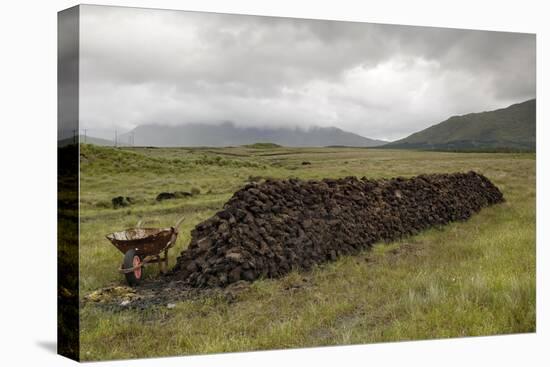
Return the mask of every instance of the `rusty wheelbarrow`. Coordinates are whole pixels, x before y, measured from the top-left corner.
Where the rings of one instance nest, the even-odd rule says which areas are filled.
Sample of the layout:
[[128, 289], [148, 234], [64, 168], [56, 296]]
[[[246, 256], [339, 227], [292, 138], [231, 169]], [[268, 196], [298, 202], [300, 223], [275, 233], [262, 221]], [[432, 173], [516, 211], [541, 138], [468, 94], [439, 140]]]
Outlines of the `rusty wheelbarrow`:
[[[179, 228], [185, 218], [181, 217], [172, 227], [158, 228], [140, 228], [141, 221], [137, 224], [136, 228], [132, 228], [122, 231], [109, 234], [106, 237], [116, 248], [124, 254], [123, 262], [118, 271], [125, 275], [127, 281], [130, 286], [138, 285], [142, 278], [142, 268], [147, 264], [158, 263], [160, 272], [165, 273], [168, 267], [168, 251], [175, 243], [179, 232]], [[162, 257], [160, 253], [164, 253]]]

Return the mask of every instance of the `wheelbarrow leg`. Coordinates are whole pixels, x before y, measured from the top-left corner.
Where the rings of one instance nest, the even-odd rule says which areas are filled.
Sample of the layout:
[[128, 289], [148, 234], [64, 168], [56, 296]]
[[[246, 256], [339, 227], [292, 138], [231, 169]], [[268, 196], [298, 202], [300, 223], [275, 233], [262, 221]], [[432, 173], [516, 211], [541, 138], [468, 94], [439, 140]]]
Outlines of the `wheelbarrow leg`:
[[162, 260], [160, 254], [159, 256], [158, 254], [157, 259], [159, 270], [160, 273], [163, 274], [163, 265]]

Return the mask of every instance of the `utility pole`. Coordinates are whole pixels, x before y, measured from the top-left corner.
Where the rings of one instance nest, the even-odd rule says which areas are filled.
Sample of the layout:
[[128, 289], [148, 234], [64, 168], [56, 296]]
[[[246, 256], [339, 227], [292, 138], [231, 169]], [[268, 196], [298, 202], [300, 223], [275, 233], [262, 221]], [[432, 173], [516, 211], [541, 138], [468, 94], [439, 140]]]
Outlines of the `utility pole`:
[[115, 127], [115, 140], [114, 144], [115, 142], [115, 147], [117, 147], [117, 141], [118, 137], [117, 134], [117, 130]]

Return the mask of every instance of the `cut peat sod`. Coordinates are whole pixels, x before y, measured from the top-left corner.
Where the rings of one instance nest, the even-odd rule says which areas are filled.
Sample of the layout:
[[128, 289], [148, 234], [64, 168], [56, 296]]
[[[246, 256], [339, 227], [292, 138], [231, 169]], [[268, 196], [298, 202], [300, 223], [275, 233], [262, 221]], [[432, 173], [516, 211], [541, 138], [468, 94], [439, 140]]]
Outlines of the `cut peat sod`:
[[335, 260], [338, 256], [355, 254], [372, 246], [375, 242], [395, 240], [434, 226], [467, 219], [484, 207], [504, 201], [502, 192], [484, 176], [474, 172], [464, 173], [423, 175], [408, 179], [400, 178], [381, 180], [358, 179], [354, 177], [340, 179], [308, 180], [268, 180], [260, 184], [251, 184], [236, 192], [219, 213], [197, 225], [192, 232], [190, 246], [180, 254], [170, 278], [192, 287], [223, 287], [241, 280], [253, 281], [259, 278], [278, 278], [295, 269], [310, 269], [313, 265]]

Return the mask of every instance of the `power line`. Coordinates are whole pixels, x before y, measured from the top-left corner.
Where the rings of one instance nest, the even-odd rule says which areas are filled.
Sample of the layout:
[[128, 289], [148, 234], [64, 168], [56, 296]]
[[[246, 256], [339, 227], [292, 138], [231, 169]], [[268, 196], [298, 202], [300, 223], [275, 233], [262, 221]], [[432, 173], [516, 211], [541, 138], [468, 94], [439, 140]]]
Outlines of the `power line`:
[[[118, 147], [127, 145], [131, 146], [135, 145], [135, 131], [128, 131], [123, 133], [119, 133], [117, 128], [109, 129], [81, 128], [81, 129], [77, 130], [73, 130], [73, 142], [75, 143], [79, 142], [78, 138], [83, 137], [79, 140], [83, 143], [87, 143], [88, 131], [90, 132], [91, 144], [95, 144], [93, 140], [94, 137], [101, 139], [109, 140], [114, 147]], [[108, 137], [109, 134], [113, 134], [110, 140]], [[95, 135], [100, 132], [99, 136]]]

